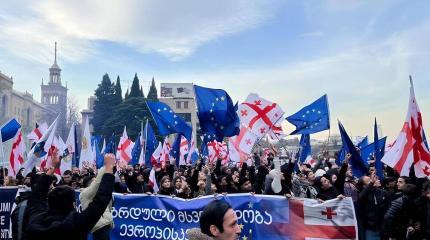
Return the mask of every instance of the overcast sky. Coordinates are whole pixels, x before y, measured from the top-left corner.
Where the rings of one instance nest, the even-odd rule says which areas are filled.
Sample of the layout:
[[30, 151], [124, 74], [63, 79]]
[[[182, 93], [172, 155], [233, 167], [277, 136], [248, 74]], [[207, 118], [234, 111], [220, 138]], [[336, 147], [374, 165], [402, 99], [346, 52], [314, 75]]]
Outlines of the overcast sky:
[[[0, 71], [14, 78], [14, 87], [21, 91], [29, 90], [40, 101], [40, 79], [47, 81], [54, 56], [54, 42], [58, 41], [58, 63], [62, 70], [62, 80], [68, 84], [69, 90], [82, 108], [86, 107], [87, 98], [93, 94], [104, 73], [108, 73], [113, 80], [120, 75], [124, 93], [136, 72], [147, 90], [151, 78], [155, 77], [156, 82], [192, 82], [199, 85], [226, 89], [235, 101], [243, 101], [249, 92], [254, 92], [281, 105], [288, 116], [324, 94], [328, 94], [331, 113], [332, 133], [337, 133], [337, 119], [341, 120], [349, 133], [354, 136], [372, 134], [373, 118], [377, 118], [390, 142], [396, 137], [405, 119], [409, 94], [409, 73], [414, 79], [416, 96], [423, 115], [425, 129], [430, 123], [430, 69], [430, 1], [368, 1], [334, 0], [323, 1], [231, 0], [204, 1], [200, 0], [165, 1], [161, 0], [145, 1], [78, 0], [72, 1], [21, 1], [5, 0], [0, 9]], [[329, 133], [326, 131], [313, 137], [323, 138]], [[288, 125], [286, 130], [290, 132], [294, 128]]]

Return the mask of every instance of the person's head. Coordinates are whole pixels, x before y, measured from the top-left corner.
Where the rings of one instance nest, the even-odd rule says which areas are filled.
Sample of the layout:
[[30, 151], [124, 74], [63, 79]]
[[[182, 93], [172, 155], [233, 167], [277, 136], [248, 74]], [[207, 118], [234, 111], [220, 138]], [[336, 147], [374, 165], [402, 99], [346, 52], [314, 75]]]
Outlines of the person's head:
[[406, 183], [402, 188], [402, 191], [403, 195], [409, 198], [413, 198], [414, 197], [416, 193], [417, 187], [413, 184]]
[[182, 178], [180, 177], [175, 177], [174, 184], [176, 189], [180, 189], [182, 186]]
[[309, 181], [314, 181], [315, 179], [315, 175], [312, 171], [308, 171], [306, 176]]
[[227, 186], [228, 184], [227, 180], [227, 176], [222, 176], [220, 182], [220, 186]]
[[332, 185], [330, 181], [328, 176], [326, 174], [324, 175], [320, 178], [321, 188], [325, 190], [330, 188]]
[[225, 239], [223, 240], [237, 239], [241, 231], [238, 224], [236, 215], [234, 211], [229, 204], [223, 201], [218, 200], [214, 200], [206, 206], [201, 214], [200, 219], [200, 226], [202, 233], [208, 235], [217, 239]]
[[62, 185], [54, 188], [48, 193], [48, 203], [49, 209], [65, 213], [63, 214], [67, 214], [75, 209], [75, 192], [72, 187], [66, 185]]
[[95, 178], [95, 176], [91, 175], [89, 176], [85, 176], [83, 179], [83, 188], [87, 188], [93, 181]]
[[171, 188], [171, 181], [169, 176], [165, 176], [161, 179], [160, 184], [161, 182], [161, 187], [166, 189]]
[[17, 186], [17, 182], [15, 178], [11, 176], [6, 176], [4, 180], [4, 186]]
[[72, 179], [72, 175], [70, 173], [69, 171], [69, 173], [65, 173], [62, 178], [63, 178], [63, 182], [66, 184], [67, 184], [71, 183]]
[[143, 174], [139, 173], [136, 175], [136, 180], [139, 184], [140, 183], [144, 182], [144, 179]]
[[120, 182], [122, 183], [126, 183], [125, 176], [124, 175], [120, 175]]
[[89, 173], [88, 169], [84, 167], [83, 169], [82, 167], [81, 175], [83, 176], [89, 174]]
[[428, 199], [429, 201], [430, 199], [430, 181], [425, 182], [422, 186], [422, 196]]
[[254, 191], [253, 188], [251, 181], [247, 178], [242, 178], [244, 179], [241, 179], [240, 183], [240, 187], [243, 192], [252, 192]]
[[412, 182], [410, 178], [405, 176], [402, 176], [398, 178], [397, 183], [397, 188], [399, 191], [403, 191], [404, 186], [406, 185], [404, 184], [410, 184]]
[[394, 191], [396, 188], [396, 184], [397, 182], [395, 178], [393, 177], [385, 177], [383, 181], [384, 187], [388, 190]]
[[353, 178], [353, 176], [352, 169], [349, 165], [347, 169], [346, 176], [348, 178]]
[[78, 174], [79, 176], [80, 172], [80, 171], [78, 167], [73, 167], [72, 170], [73, 174]]

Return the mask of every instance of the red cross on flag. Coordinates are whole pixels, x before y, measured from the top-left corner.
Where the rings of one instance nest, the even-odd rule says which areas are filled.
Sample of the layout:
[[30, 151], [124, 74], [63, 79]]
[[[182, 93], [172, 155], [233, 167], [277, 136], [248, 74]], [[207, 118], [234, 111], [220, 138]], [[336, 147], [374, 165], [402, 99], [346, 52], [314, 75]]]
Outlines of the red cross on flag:
[[8, 175], [11, 176], [15, 177], [16, 175], [19, 171], [21, 167], [21, 166], [24, 162], [24, 154], [26, 150], [25, 144], [20, 130], [18, 130], [16, 134], [13, 142], [9, 160], [11, 160], [9, 162]]
[[228, 164], [229, 158], [229, 154], [227, 144], [224, 142], [218, 142], [218, 146], [219, 152], [218, 158], [222, 160], [222, 165], [224, 165]]
[[250, 93], [244, 103], [240, 104], [237, 112], [239, 116], [241, 123], [247, 127], [256, 135], [261, 138], [263, 136], [283, 117], [284, 111], [277, 104], [260, 97], [254, 93]]
[[421, 178], [430, 176], [430, 152], [426, 147], [424, 142], [422, 118], [420, 110], [416, 101], [414, 91], [412, 79], [411, 78], [410, 96], [407, 116], [402, 129], [397, 139], [385, 154], [381, 161], [393, 168], [402, 176], [409, 176], [410, 167], [413, 165], [416, 177]]
[[169, 158], [170, 154], [171, 146], [168, 140], [168, 139], [167, 135], [164, 140], [163, 146], [161, 151], [160, 158], [161, 168], [164, 169], [166, 165], [166, 163], [170, 160]]
[[219, 157], [220, 151], [218, 143], [216, 140], [214, 140], [212, 141], [207, 143], [208, 154], [208, 158], [211, 163], [216, 162], [217, 158]]
[[134, 145], [134, 144], [128, 137], [126, 129], [126, 126], [124, 126], [124, 129], [122, 137], [121, 136], [120, 141], [117, 148], [116, 158], [120, 160], [120, 161], [124, 161], [128, 163], [132, 158], [132, 149]]
[[239, 135], [232, 137], [229, 138], [229, 150], [230, 158], [233, 162], [238, 163], [242, 163], [247, 157], [251, 152], [254, 145], [258, 138], [257, 136], [248, 129], [242, 125]]
[[180, 153], [179, 157], [180, 157], [179, 161], [179, 165], [182, 166], [182, 165], [186, 165], [186, 162], [185, 155], [188, 154], [189, 150], [189, 145], [187, 140], [182, 134], [181, 136], [180, 149]]

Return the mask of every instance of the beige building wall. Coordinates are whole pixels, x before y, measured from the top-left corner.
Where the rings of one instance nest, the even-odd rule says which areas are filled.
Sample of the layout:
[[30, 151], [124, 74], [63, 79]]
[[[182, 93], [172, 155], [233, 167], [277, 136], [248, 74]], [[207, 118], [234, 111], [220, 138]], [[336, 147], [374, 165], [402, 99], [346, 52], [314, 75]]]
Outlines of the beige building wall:
[[43, 122], [47, 115], [52, 114], [48, 109], [44, 108], [41, 104], [34, 100], [32, 94], [27, 92], [23, 93], [13, 89], [13, 79], [4, 74], [0, 72], [0, 124], [1, 124], [11, 118], [15, 118], [19, 121], [22, 126], [24, 133], [32, 130], [35, 126], [36, 122], [40, 123]]

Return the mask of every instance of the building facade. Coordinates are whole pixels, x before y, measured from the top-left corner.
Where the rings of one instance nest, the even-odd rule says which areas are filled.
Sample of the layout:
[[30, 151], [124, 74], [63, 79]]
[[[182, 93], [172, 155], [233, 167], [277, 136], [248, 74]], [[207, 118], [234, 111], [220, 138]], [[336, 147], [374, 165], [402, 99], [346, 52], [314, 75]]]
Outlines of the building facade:
[[194, 95], [193, 84], [191, 83], [161, 83], [160, 90], [160, 101], [167, 104], [175, 113], [185, 119], [186, 122], [192, 127], [193, 131], [193, 135], [196, 136], [196, 131], [199, 127], [197, 113], [197, 108]]
[[57, 116], [59, 117], [57, 125], [57, 134], [65, 139], [67, 136], [67, 121], [66, 123], [67, 115], [67, 87], [62, 85], [61, 76], [61, 69], [57, 63], [57, 43], [55, 43], [55, 54], [54, 61], [53, 65], [49, 69], [50, 75], [48, 84], [45, 85], [42, 80], [41, 89], [41, 102], [43, 106], [47, 109], [53, 110], [56, 114], [53, 116], [49, 117], [48, 122], [52, 122]]
[[21, 124], [24, 132], [28, 132], [35, 127], [35, 124], [44, 122], [51, 123], [59, 113], [61, 113], [57, 131], [58, 135], [65, 137], [66, 135], [66, 121], [67, 99], [67, 88], [61, 85], [61, 71], [56, 62], [56, 53], [54, 63], [50, 69], [50, 80], [48, 84], [44, 85], [42, 80], [41, 90], [42, 102], [40, 103], [34, 99], [32, 94], [28, 92], [20, 92], [14, 89], [13, 88], [13, 78], [5, 74], [0, 72], [0, 125], [12, 118], [16, 118]]

